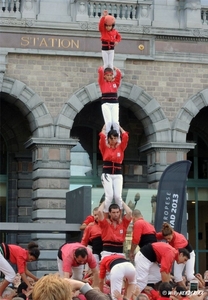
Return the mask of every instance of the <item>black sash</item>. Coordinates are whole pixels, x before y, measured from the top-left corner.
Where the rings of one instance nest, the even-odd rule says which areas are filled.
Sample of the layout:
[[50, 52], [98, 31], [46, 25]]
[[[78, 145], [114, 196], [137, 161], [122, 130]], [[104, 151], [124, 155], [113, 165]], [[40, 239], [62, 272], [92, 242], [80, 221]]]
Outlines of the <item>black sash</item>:
[[129, 262], [124, 258], [118, 258], [116, 259], [111, 262], [109, 268], [110, 266], [110, 270], [114, 267], [112, 266], [116, 266], [115, 265], [120, 263]]

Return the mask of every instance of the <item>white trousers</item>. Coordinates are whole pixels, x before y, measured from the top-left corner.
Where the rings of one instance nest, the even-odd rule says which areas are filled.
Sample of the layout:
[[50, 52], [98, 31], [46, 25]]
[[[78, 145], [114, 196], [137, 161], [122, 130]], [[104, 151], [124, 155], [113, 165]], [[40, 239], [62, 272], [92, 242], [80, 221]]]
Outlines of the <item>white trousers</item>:
[[[72, 268], [72, 277], [70, 277], [77, 280], [81, 280], [83, 279], [84, 265], [79, 265], [81, 266], [73, 267]], [[57, 260], [58, 270], [61, 277], [64, 277], [63, 266], [63, 261], [57, 257]]]
[[128, 280], [128, 284], [136, 284], [136, 271], [134, 266], [129, 262], [124, 262], [122, 263], [117, 264], [111, 269], [110, 274], [110, 282], [111, 292], [111, 296], [113, 300], [114, 300], [118, 299], [114, 297], [114, 293], [117, 289], [121, 294], [123, 283], [123, 279], [127, 279]]
[[120, 209], [122, 209], [122, 192], [123, 182], [123, 178], [122, 174], [114, 174], [116, 175], [111, 174], [107, 174], [103, 173], [101, 176], [101, 181], [104, 189], [105, 195], [105, 202], [104, 209], [103, 211], [107, 213], [110, 206], [114, 197], [115, 203], [119, 205]]
[[102, 112], [104, 120], [106, 127], [106, 135], [111, 129], [111, 125], [113, 128], [113, 129], [117, 131], [120, 138], [119, 118], [119, 104], [117, 103], [105, 103], [101, 105]]
[[136, 279], [137, 285], [141, 291], [146, 287], [148, 283], [155, 283], [160, 281], [161, 279], [160, 269], [157, 263], [152, 262], [147, 259], [139, 250], [135, 256]]
[[9, 282], [13, 282], [15, 278], [16, 274], [14, 270], [10, 264], [4, 257], [0, 252], [0, 270], [5, 276], [5, 280], [7, 280]]
[[185, 273], [188, 281], [192, 280], [195, 278], [194, 274], [195, 262], [195, 253], [193, 250], [190, 254], [190, 259], [185, 263], [187, 264], [177, 264], [177, 263], [175, 260], [174, 267], [174, 278], [176, 282], [179, 282], [183, 280], [183, 271], [185, 267]]
[[114, 50], [102, 50], [102, 55], [104, 67], [104, 69], [108, 67], [112, 69], [113, 69], [114, 54]]
[[[114, 252], [106, 251], [102, 251], [101, 254], [101, 260], [105, 257], [111, 255], [116, 253]], [[106, 280], [110, 280], [110, 273], [108, 272], [106, 272]], [[125, 259], [125, 254], [123, 253], [119, 253], [119, 254], [124, 256]]]
[[96, 261], [98, 267], [99, 267], [100, 259], [98, 254], [93, 254], [94, 257]]

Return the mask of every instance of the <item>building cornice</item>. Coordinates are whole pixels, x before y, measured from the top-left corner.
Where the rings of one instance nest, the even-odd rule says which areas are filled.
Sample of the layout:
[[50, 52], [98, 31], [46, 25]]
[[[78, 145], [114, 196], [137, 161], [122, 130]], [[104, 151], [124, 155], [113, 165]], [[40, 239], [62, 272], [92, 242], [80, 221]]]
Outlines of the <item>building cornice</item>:
[[[86, 36], [86, 31], [89, 36], [94, 36], [99, 35], [98, 26], [98, 22], [74, 22], [64, 23], [55, 22], [57, 23], [48, 22], [46, 23], [42, 21], [34, 20], [24, 19], [0, 18], [0, 32], [27, 32], [39, 34], [56, 34], [67, 35], [71, 34], [81, 36]], [[131, 39], [133, 37], [130, 35], [139, 34], [149, 36], [154, 36], [158, 39], [183, 40], [187, 40], [193, 38], [197, 41], [198, 40], [207, 41], [208, 37], [208, 28], [203, 28], [199, 29], [193, 28], [194, 29], [166, 28], [158, 28], [151, 26], [141, 26], [129, 23], [124, 23], [122, 24], [116, 24], [116, 29], [123, 35], [127, 38], [129, 34]]]
[[182, 41], [199, 42], [199, 41], [202, 42], [208, 42], [208, 36], [207, 38], [203, 37], [192, 37], [176, 36], [172, 36], [162, 35], [158, 35], [154, 38], [157, 40], [167, 40]]

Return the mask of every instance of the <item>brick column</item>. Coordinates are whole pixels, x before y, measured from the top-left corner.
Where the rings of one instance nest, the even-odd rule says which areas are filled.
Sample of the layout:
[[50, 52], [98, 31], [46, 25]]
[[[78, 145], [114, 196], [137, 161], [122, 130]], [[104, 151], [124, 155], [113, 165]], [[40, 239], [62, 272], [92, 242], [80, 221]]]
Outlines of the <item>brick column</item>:
[[187, 152], [195, 147], [195, 143], [173, 143], [153, 142], [140, 147], [140, 151], [146, 153], [147, 155], [147, 177], [148, 187], [150, 188], [154, 188], [154, 189], [158, 188], [159, 181], [162, 174], [166, 167], [174, 162], [187, 159]]
[[[66, 194], [69, 190], [70, 166], [70, 149], [76, 145], [76, 141], [72, 139], [64, 140], [50, 138], [46, 139], [40, 138], [31, 138], [26, 144], [27, 148], [31, 149], [32, 153], [33, 170], [32, 175], [33, 186], [32, 187], [32, 195], [33, 207], [32, 218], [33, 222], [44, 223], [66, 223]], [[37, 241], [41, 250], [41, 255], [36, 265], [36, 269], [34, 270], [39, 277], [50, 271], [57, 271], [56, 257], [58, 248], [65, 242], [65, 234], [56, 232], [48, 234], [40, 233], [36, 233], [32, 234], [32, 238]]]
[[[32, 208], [31, 193], [32, 195], [31, 186], [32, 170], [31, 163], [31, 155], [23, 152], [19, 152], [17, 153], [8, 153], [8, 222], [19, 222], [24, 223], [31, 222], [31, 212]], [[7, 233], [7, 242], [11, 244], [19, 244], [26, 247], [31, 238], [31, 233]]]

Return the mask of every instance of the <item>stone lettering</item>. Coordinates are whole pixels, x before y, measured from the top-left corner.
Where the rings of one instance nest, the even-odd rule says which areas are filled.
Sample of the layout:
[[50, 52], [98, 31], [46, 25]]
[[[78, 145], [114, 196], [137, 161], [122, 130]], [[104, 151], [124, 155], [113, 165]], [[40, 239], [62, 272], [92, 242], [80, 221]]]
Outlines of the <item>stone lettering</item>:
[[81, 41], [72, 39], [64, 38], [58, 38], [44, 37], [44, 38], [29, 36], [22, 36], [21, 38], [20, 45], [23, 47], [28, 48], [32, 47], [43, 48], [53, 48], [68, 49], [72, 49], [74, 48], [79, 49], [80, 47], [80, 42]]

